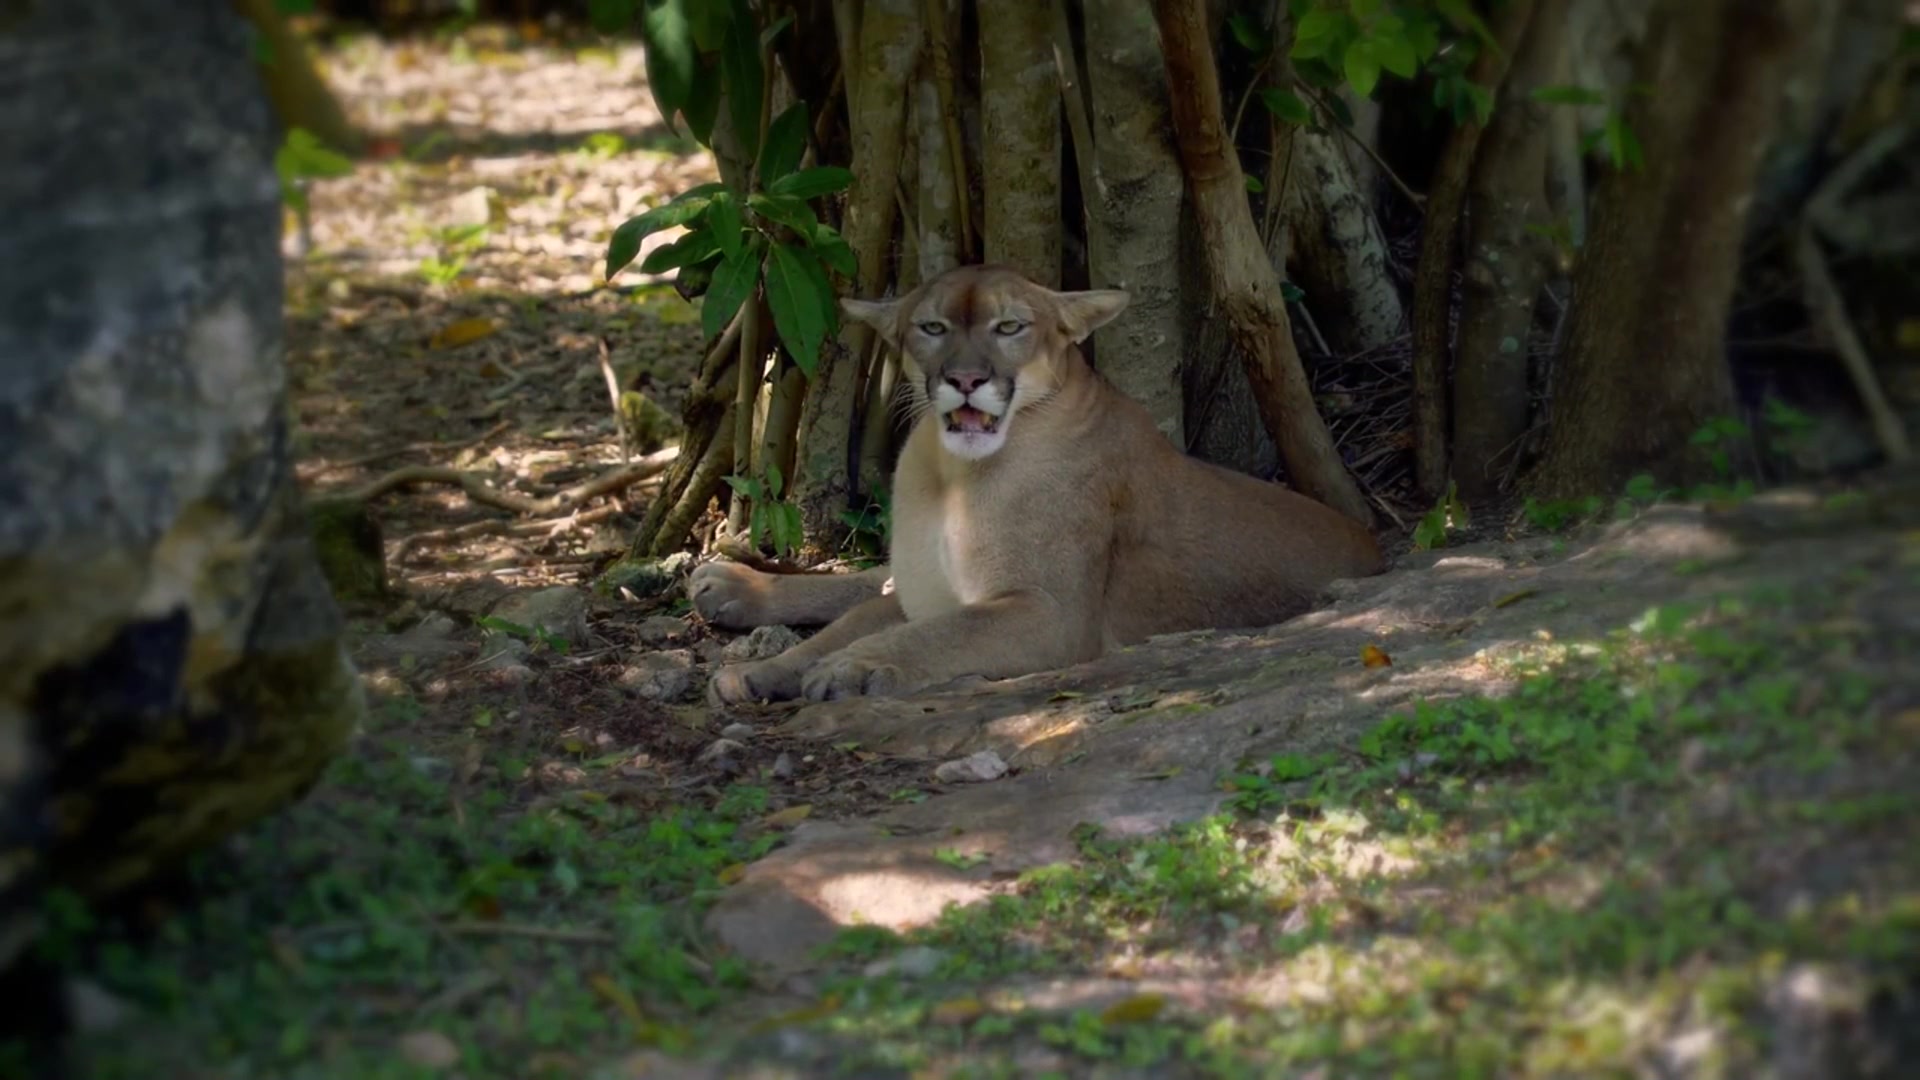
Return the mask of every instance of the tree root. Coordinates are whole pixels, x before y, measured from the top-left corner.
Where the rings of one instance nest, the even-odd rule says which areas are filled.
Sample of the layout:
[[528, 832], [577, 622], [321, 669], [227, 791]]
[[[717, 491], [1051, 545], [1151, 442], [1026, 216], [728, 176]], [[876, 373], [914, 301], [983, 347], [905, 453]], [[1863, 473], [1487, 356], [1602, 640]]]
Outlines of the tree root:
[[492, 519], [439, 529], [427, 530], [407, 536], [400, 541], [393, 557], [395, 562], [403, 560], [414, 548], [452, 543], [483, 536], [537, 536], [550, 538], [565, 534], [585, 525], [595, 524], [613, 518], [625, 510], [620, 505], [607, 505], [570, 515], [527, 522], [516, 522], [505, 519]]
[[474, 502], [523, 515], [548, 516], [568, 510], [591, 498], [618, 491], [659, 474], [673, 463], [679, 452], [678, 446], [670, 446], [627, 465], [619, 467], [545, 497], [533, 497], [498, 489], [473, 472], [438, 466], [411, 466], [395, 470], [364, 486], [346, 493], [344, 498], [364, 502], [410, 485], [427, 483], [457, 486]]

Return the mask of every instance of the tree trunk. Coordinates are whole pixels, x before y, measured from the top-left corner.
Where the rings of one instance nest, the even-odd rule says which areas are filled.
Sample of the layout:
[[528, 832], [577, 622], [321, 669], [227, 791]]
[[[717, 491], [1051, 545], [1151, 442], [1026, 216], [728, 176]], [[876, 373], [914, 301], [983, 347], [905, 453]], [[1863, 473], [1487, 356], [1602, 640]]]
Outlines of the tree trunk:
[[271, 163], [279, 140], [274, 115], [254, 71], [246, 22], [221, 0], [69, 0], [11, 8], [0, 41], [0, 122], [10, 163], [0, 177], [0, 603], [0, 891], [0, 969], [9, 966], [37, 933], [44, 890], [61, 885], [96, 899], [178, 866], [186, 856], [302, 797], [364, 719], [363, 694], [343, 646], [341, 616], [317, 561], [290, 458], [284, 367], [280, 205]]
[[1214, 292], [1245, 353], [1246, 369], [1266, 426], [1278, 447], [1292, 483], [1303, 493], [1370, 525], [1373, 513], [1347, 471], [1317, 410], [1294, 343], [1277, 276], [1253, 220], [1240, 166], [1225, 130], [1218, 76], [1207, 32], [1204, 0], [1154, 0], [1154, 12], [1160, 30], [1177, 144], [1208, 255]]
[[[919, 31], [916, 0], [864, 0], [857, 34], [859, 49], [857, 94], [852, 100], [853, 185], [848, 198], [844, 234], [856, 257], [858, 272], [854, 286], [859, 296], [879, 296], [888, 282], [888, 263], [897, 215], [897, 196], [908, 98], [907, 85], [918, 55]], [[858, 369], [870, 349], [872, 330], [857, 321], [842, 320], [839, 341], [825, 343], [802, 410], [793, 494], [809, 537], [828, 548], [843, 526], [838, 516], [852, 490], [856, 461], [850, 459]]]
[[1644, 166], [1613, 171], [1598, 184], [1589, 242], [1578, 267], [1565, 356], [1557, 369], [1547, 449], [1529, 487], [1547, 497], [1570, 497], [1611, 492], [1636, 471], [1653, 470], [1669, 483], [1700, 475], [1697, 461], [1688, 461], [1688, 439], [1704, 421], [1732, 411], [1731, 379], [1724, 349], [1724, 331], [1756, 174], [1774, 129], [1781, 82], [1815, 0], [1670, 0], [1658, 9], [1636, 65], [1635, 83], [1659, 88], [1656, 95], [1631, 98], [1625, 120], [1643, 148]]
[[1082, 193], [1087, 207], [1092, 286], [1127, 290], [1132, 297], [1126, 310], [1098, 336], [1096, 356], [1099, 373], [1149, 410], [1161, 432], [1185, 449], [1180, 375], [1187, 352], [1181, 309], [1183, 284], [1177, 259], [1185, 186], [1170, 131], [1167, 86], [1151, 13], [1143, 6], [1122, 0], [1087, 0], [1085, 12], [1086, 76], [1091, 105], [1091, 146], [1080, 150], [1091, 157], [1092, 189]]
[[985, 259], [1009, 264], [1042, 285], [1059, 288], [1061, 265], [1060, 171], [1062, 165], [1060, 103], [1051, 43], [1049, 8], [1043, 1], [978, 4], [981, 62], [982, 157], [985, 186]]
[[1479, 147], [1468, 192], [1463, 296], [1452, 384], [1452, 476], [1462, 497], [1470, 501], [1496, 494], [1529, 423], [1529, 336], [1534, 323], [1536, 299], [1548, 273], [1553, 248], [1533, 230], [1550, 223], [1546, 183], [1552, 128], [1546, 107], [1531, 98], [1537, 88], [1552, 84], [1562, 61], [1567, 0], [1539, 0], [1501, 91], [1494, 115]]
[[[1458, 122], [1442, 152], [1429, 192], [1413, 300], [1413, 368], [1415, 403], [1414, 445], [1416, 485], [1424, 496], [1437, 499], [1443, 492], [1447, 473], [1449, 331], [1456, 238], [1474, 158], [1483, 128], [1474, 118]], [[1466, 77], [1491, 92], [1498, 90], [1533, 9], [1533, 0], [1515, 0], [1501, 12], [1495, 31], [1498, 49], [1485, 49], [1476, 57]]]
[[1336, 352], [1357, 353], [1385, 346], [1403, 333], [1405, 313], [1399, 292], [1388, 271], [1386, 242], [1374, 213], [1370, 187], [1363, 186], [1342, 149], [1343, 136], [1297, 131], [1293, 134], [1285, 192], [1274, 195], [1283, 201], [1290, 239], [1286, 261], [1296, 268], [1290, 276], [1307, 293], [1305, 302]]
[[290, 31], [274, 0], [232, 0], [232, 6], [250, 22], [266, 45], [267, 56], [255, 65], [281, 123], [288, 128], [304, 128], [328, 147], [348, 155], [359, 154], [365, 142], [361, 133], [357, 130], [315, 66], [301, 39]]

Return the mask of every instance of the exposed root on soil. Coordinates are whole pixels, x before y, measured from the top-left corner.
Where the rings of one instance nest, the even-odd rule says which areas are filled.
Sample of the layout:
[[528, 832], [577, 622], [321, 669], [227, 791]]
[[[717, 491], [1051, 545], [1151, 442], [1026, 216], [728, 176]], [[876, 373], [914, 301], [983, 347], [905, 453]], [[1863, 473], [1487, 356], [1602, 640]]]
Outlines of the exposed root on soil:
[[346, 498], [363, 502], [414, 484], [431, 483], [457, 486], [474, 502], [524, 515], [545, 516], [571, 509], [593, 498], [614, 493], [659, 475], [678, 458], [679, 447], [667, 447], [630, 464], [604, 472], [593, 478], [544, 497], [532, 497], [502, 490], [489, 483], [477, 473], [442, 466], [410, 466], [395, 470], [364, 486], [347, 493]]

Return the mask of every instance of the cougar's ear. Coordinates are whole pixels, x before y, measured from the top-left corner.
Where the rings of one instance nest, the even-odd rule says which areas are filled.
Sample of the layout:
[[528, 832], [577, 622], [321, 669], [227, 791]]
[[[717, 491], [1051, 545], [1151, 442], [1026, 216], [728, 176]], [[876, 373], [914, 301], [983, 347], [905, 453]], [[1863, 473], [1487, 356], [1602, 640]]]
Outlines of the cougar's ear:
[[1118, 316], [1130, 302], [1130, 295], [1125, 290], [1102, 289], [1070, 292], [1055, 292], [1053, 296], [1061, 312], [1063, 328], [1075, 344], [1083, 343], [1092, 333]]
[[870, 326], [890, 345], [898, 346], [900, 335], [899, 318], [900, 300], [880, 301], [869, 301], [843, 297], [839, 302], [840, 311], [847, 317]]

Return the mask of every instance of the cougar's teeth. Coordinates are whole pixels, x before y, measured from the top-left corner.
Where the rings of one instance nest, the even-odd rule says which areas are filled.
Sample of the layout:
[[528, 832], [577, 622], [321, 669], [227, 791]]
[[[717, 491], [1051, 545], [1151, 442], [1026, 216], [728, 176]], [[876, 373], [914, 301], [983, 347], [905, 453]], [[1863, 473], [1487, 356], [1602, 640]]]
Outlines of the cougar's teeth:
[[957, 432], [980, 433], [991, 433], [996, 430], [999, 418], [969, 406], [963, 405], [948, 414], [946, 420], [948, 430]]

